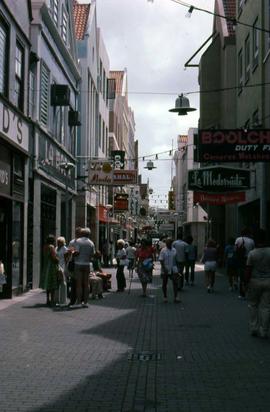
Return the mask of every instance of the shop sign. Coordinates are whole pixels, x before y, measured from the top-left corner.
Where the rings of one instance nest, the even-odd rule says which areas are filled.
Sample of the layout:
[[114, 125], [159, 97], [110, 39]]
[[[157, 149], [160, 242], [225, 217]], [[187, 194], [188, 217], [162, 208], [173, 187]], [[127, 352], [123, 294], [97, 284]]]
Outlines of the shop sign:
[[0, 132], [10, 141], [21, 149], [28, 153], [29, 151], [29, 129], [28, 125], [19, 114], [1, 101], [0, 102]]
[[195, 203], [214, 205], [218, 205], [233, 204], [243, 202], [246, 200], [245, 192], [226, 193], [224, 194], [217, 194], [201, 192], [194, 192], [193, 201]]
[[266, 129], [261, 130], [255, 129], [250, 130], [236, 129], [217, 130], [213, 129], [209, 130], [200, 130], [198, 136], [198, 156], [196, 160], [200, 162], [270, 162], [270, 130]]
[[67, 185], [73, 189], [75, 188], [75, 167], [70, 170], [68, 174], [66, 174], [66, 170], [61, 165], [68, 163], [72, 163], [76, 166], [72, 157], [68, 157], [66, 153], [51, 139], [43, 134], [40, 134], [39, 139], [39, 150], [38, 167], [43, 170], [48, 174], [54, 177], [66, 185]]
[[114, 170], [113, 178], [114, 184], [115, 186], [126, 185], [133, 185], [137, 183], [137, 170]]
[[118, 212], [127, 211], [129, 210], [129, 196], [128, 194], [120, 193], [122, 194], [117, 193], [119, 194], [115, 194], [114, 199], [114, 211]]
[[0, 160], [0, 193], [9, 194], [10, 194], [11, 185], [10, 184], [10, 171], [11, 173], [10, 165]]
[[113, 164], [111, 161], [105, 160], [91, 160], [89, 166], [89, 184], [96, 185], [113, 185]]
[[202, 168], [188, 171], [188, 189], [195, 191], [220, 192], [242, 191], [250, 188], [250, 171], [243, 169], [238, 169], [226, 167], [212, 166], [213, 167]]

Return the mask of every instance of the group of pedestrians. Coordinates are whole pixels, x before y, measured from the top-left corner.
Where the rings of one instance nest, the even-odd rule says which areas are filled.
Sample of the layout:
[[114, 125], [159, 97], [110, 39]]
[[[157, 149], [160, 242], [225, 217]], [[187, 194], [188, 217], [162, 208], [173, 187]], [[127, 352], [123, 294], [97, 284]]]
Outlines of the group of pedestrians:
[[[101, 253], [95, 250], [95, 245], [90, 239], [90, 228], [76, 228], [75, 237], [66, 247], [65, 237], [58, 237], [56, 242], [54, 236], [48, 236], [43, 251], [43, 268], [39, 286], [46, 291], [47, 300], [46, 304], [52, 306], [57, 305], [66, 306], [68, 296], [70, 300], [69, 306], [87, 307], [90, 290], [93, 298], [103, 298], [102, 292], [110, 287], [110, 275], [103, 271], [101, 267]], [[127, 267], [130, 283], [136, 271], [142, 287], [142, 296], [147, 297], [147, 286], [152, 282], [154, 265], [157, 257], [161, 267], [162, 288], [164, 303], [168, 302], [167, 289], [170, 280], [173, 288], [173, 298], [175, 303], [180, 302], [179, 293], [183, 286], [193, 286], [195, 281], [195, 262], [198, 261], [197, 248], [193, 243], [192, 235], [183, 239], [179, 238], [174, 241], [170, 238], [164, 239], [159, 250], [152, 245], [151, 239], [143, 239], [136, 245], [132, 242], [128, 243], [122, 239], [117, 240], [117, 250], [115, 256], [117, 292], [124, 292], [127, 286], [124, 268]], [[225, 265], [230, 291], [238, 290], [239, 298], [248, 300], [250, 332], [252, 336], [267, 337], [270, 321], [270, 249], [265, 230], [258, 230], [253, 239], [248, 229], [244, 229], [239, 237], [229, 239], [224, 249], [223, 261]], [[209, 239], [204, 249], [200, 262], [204, 264], [205, 284], [208, 293], [213, 293], [214, 289], [216, 273], [220, 257], [220, 249], [213, 239]]]

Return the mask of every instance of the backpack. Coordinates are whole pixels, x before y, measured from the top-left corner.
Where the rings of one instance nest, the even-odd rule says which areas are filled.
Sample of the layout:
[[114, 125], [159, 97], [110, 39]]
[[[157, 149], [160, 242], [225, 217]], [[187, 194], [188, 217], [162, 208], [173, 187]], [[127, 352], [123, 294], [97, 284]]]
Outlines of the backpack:
[[246, 257], [246, 250], [245, 245], [244, 238], [242, 238], [242, 242], [241, 244], [236, 246], [235, 255], [236, 259], [241, 262], [245, 261]]

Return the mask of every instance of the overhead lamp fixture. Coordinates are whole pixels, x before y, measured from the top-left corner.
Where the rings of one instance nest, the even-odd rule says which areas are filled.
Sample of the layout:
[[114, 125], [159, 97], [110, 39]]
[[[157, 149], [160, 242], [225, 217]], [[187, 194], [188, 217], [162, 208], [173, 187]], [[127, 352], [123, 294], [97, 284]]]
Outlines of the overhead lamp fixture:
[[190, 7], [186, 15], [187, 18], [191, 18], [192, 13], [194, 9], [194, 6], [190, 6]]
[[180, 95], [179, 95], [175, 102], [175, 107], [171, 109], [169, 109], [169, 112], [178, 113], [179, 117], [181, 115], [187, 115], [188, 112], [194, 111], [197, 109], [195, 108], [190, 107], [189, 99], [182, 94]]
[[153, 161], [148, 161], [145, 167], [143, 168], [150, 170], [154, 169], [155, 168], [156, 168], [154, 165]]
[[158, 154], [156, 154], [155, 157], [156, 160], [158, 160]]

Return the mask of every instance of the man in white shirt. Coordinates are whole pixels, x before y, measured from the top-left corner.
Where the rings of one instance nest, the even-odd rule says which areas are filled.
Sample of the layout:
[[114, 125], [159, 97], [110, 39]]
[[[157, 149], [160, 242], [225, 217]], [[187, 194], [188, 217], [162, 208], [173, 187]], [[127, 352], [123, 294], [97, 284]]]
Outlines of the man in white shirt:
[[241, 232], [241, 236], [237, 237], [235, 241], [235, 249], [236, 247], [235, 254], [238, 268], [239, 284], [239, 299], [245, 299], [245, 283], [244, 278], [246, 265], [247, 257], [250, 251], [254, 249], [255, 245], [254, 241], [251, 237], [249, 230], [245, 227]]
[[159, 260], [161, 264], [162, 290], [163, 290], [164, 302], [167, 303], [167, 287], [168, 279], [171, 279], [173, 284], [174, 298], [174, 303], [179, 303], [180, 301], [178, 297], [178, 276], [179, 276], [177, 267], [176, 262], [176, 250], [172, 246], [172, 239], [167, 237], [166, 242], [166, 246], [161, 251], [159, 256]]
[[[181, 276], [183, 281], [183, 274], [186, 263], [186, 251], [188, 244], [179, 237], [178, 239], [173, 242], [172, 247], [174, 247], [176, 250], [176, 259], [178, 270]], [[189, 283], [187, 282], [186, 282], [187, 284]]]

